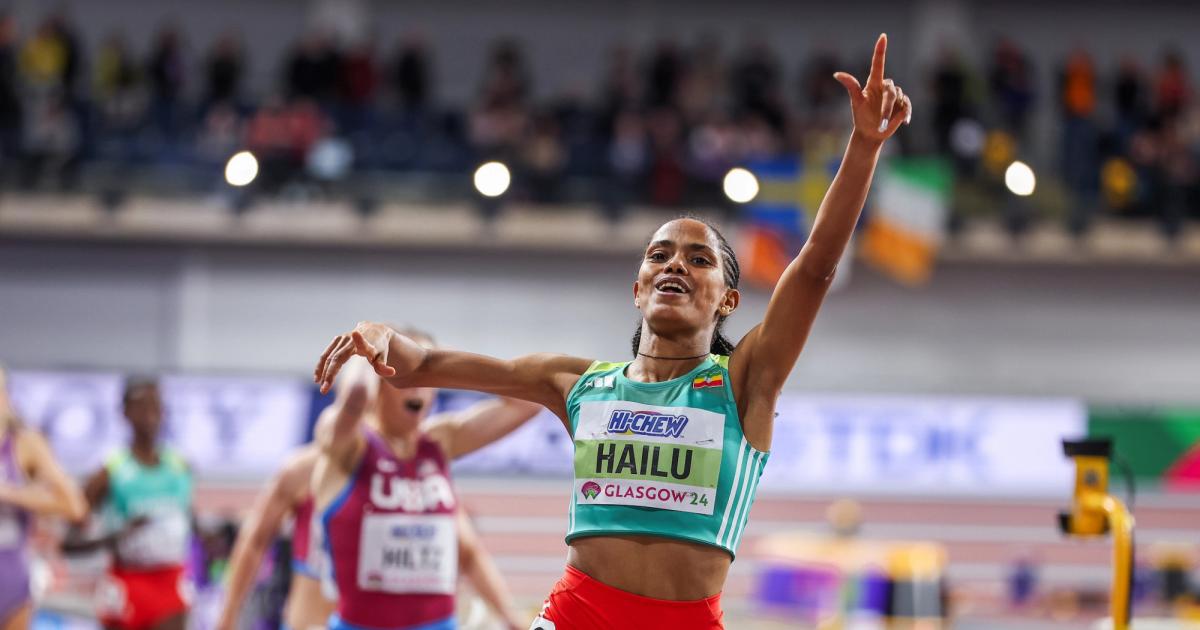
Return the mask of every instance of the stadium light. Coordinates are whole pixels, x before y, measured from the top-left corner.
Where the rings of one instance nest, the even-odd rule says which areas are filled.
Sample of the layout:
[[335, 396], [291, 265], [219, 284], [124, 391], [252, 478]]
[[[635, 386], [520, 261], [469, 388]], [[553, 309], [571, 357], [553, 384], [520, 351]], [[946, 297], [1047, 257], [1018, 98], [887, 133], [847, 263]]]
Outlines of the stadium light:
[[741, 204], [747, 203], [755, 198], [759, 192], [760, 188], [757, 178], [749, 171], [743, 168], [737, 167], [728, 171], [723, 180], [723, 189], [725, 194], [731, 201]]
[[259, 171], [258, 162], [254, 155], [248, 151], [241, 151], [232, 156], [227, 163], [225, 170], [225, 179], [230, 186], [241, 187], [251, 184], [257, 176]]
[[1005, 183], [1008, 189], [1014, 194], [1020, 196], [1029, 196], [1034, 192], [1036, 185], [1036, 178], [1032, 169], [1026, 163], [1019, 161], [1014, 161], [1008, 167], [1005, 172]]
[[476, 169], [473, 180], [476, 189], [482, 196], [494, 198], [503, 195], [509, 188], [511, 181], [511, 173], [506, 165], [497, 161], [491, 161], [483, 164]]

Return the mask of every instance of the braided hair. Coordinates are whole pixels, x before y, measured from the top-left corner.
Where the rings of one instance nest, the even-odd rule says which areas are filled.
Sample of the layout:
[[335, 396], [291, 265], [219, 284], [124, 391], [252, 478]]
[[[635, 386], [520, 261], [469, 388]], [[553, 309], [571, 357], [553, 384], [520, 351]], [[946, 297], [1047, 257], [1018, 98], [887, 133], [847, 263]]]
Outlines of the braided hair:
[[[680, 216], [679, 219], [689, 219], [701, 222], [710, 230], [717, 239], [721, 258], [724, 278], [727, 288], [737, 289], [740, 278], [740, 267], [735, 253], [732, 247], [720, 231], [709, 221], [701, 217], [689, 213]], [[710, 346], [710, 354], [731, 356], [736, 346], [724, 335], [723, 326], [727, 316], [719, 315]], [[638, 354], [643, 324], [639, 321], [632, 338], [632, 351], [635, 358]]]

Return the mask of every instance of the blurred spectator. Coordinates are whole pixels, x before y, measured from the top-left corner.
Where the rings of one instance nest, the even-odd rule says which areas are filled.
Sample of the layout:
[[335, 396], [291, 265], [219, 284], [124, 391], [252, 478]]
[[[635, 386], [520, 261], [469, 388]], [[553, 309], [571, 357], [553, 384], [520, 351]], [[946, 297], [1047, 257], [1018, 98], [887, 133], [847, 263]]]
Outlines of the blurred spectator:
[[1165, 125], [1175, 121], [1186, 108], [1190, 96], [1187, 76], [1182, 56], [1178, 51], [1170, 50], [1164, 56], [1162, 65], [1156, 78], [1155, 91], [1155, 114]]
[[561, 201], [561, 189], [563, 172], [566, 165], [567, 155], [562, 142], [559, 123], [552, 114], [542, 112], [534, 118], [530, 136], [523, 149], [522, 162], [527, 180], [530, 200], [537, 203], [552, 203]]
[[726, 81], [719, 40], [714, 34], [706, 34], [699, 39], [689, 55], [690, 61], [686, 66], [682, 83], [679, 89], [678, 104], [688, 125], [696, 124], [714, 114], [722, 107], [721, 97]]
[[1097, 103], [1097, 91], [1095, 71], [1091, 57], [1086, 51], [1076, 50], [1069, 57], [1061, 73], [1059, 97], [1062, 111], [1062, 130], [1061, 171], [1065, 182], [1073, 197], [1068, 226], [1072, 233], [1078, 236], [1085, 232], [1091, 221], [1098, 182], [1099, 158], [1098, 136], [1093, 118]]
[[180, 130], [182, 113], [181, 99], [185, 83], [186, 64], [184, 59], [181, 37], [176, 26], [171, 23], [160, 29], [148, 60], [146, 72], [151, 101], [150, 106], [154, 124], [163, 139], [169, 142], [174, 140]]
[[340, 125], [345, 132], [354, 133], [361, 131], [369, 125], [371, 107], [378, 84], [378, 69], [376, 63], [374, 42], [370, 39], [364, 39], [351, 47], [342, 57], [342, 66], [339, 75], [339, 90], [341, 98]]
[[954, 155], [952, 132], [957, 122], [971, 114], [968, 93], [968, 74], [957, 48], [947, 45], [940, 50], [939, 59], [933, 70], [931, 79], [932, 115], [936, 148], [941, 155]]
[[374, 44], [372, 40], [367, 39], [353, 45], [342, 59], [342, 69], [340, 75], [340, 82], [341, 94], [344, 102], [356, 107], [365, 107], [374, 97], [378, 81]]
[[28, 188], [39, 186], [45, 178], [51, 178], [58, 189], [74, 189], [81, 144], [81, 132], [77, 118], [72, 112], [64, 94], [54, 93], [38, 99], [31, 109], [24, 144], [24, 167], [22, 171], [22, 186]]
[[686, 181], [684, 166], [681, 120], [676, 112], [668, 108], [660, 108], [649, 115], [650, 160], [648, 188], [648, 200], [652, 205], [672, 207], [681, 205], [685, 200]]
[[992, 65], [990, 70], [989, 83], [992, 103], [996, 107], [1000, 125], [1023, 144], [1026, 139], [1028, 120], [1034, 102], [1033, 79], [1029, 61], [1010, 39], [1002, 38], [997, 44], [993, 52]]
[[261, 185], [265, 190], [275, 190], [301, 172], [309, 150], [328, 131], [328, 123], [315, 102], [309, 99], [294, 99], [285, 103], [277, 97], [270, 97], [249, 121], [246, 133], [246, 146], [259, 158]]
[[1119, 63], [1118, 70], [1113, 86], [1114, 90], [1115, 132], [1118, 151], [1127, 152], [1129, 141], [1135, 131], [1145, 124], [1147, 112], [1144, 80], [1140, 66], [1132, 56], [1127, 54], [1122, 57]]
[[493, 47], [490, 59], [484, 74], [480, 97], [485, 108], [523, 107], [529, 92], [529, 83], [520, 49], [514, 40], [499, 40]]
[[127, 158], [132, 152], [133, 136], [139, 128], [145, 116], [146, 106], [145, 94], [141, 87], [141, 79], [138, 65], [130, 53], [124, 35], [112, 34], [105, 40], [96, 56], [94, 68], [93, 94], [100, 117], [101, 128], [115, 139], [118, 159]]
[[20, 97], [18, 70], [17, 36], [15, 19], [7, 13], [0, 13], [0, 168], [6, 167], [8, 162], [20, 154], [22, 119], [22, 105]]
[[469, 138], [472, 145], [482, 156], [503, 158], [514, 152], [523, 138], [527, 119], [525, 112], [516, 105], [492, 102], [486, 102], [471, 113]]
[[410, 35], [400, 45], [393, 60], [391, 70], [391, 82], [400, 106], [407, 111], [423, 111], [429, 104], [432, 94], [432, 82], [429, 56], [423, 41], [415, 35]]
[[641, 88], [634, 62], [633, 52], [627, 46], [622, 45], [612, 48], [609, 53], [607, 65], [601, 85], [599, 97], [599, 124], [601, 133], [606, 140], [614, 132], [618, 117], [624, 113], [640, 107]]
[[622, 211], [640, 192], [647, 170], [649, 158], [644, 122], [641, 116], [634, 110], [626, 110], [616, 114], [613, 126], [612, 137], [607, 153], [605, 184], [600, 192], [606, 215], [613, 221], [618, 219]]
[[782, 99], [779, 87], [780, 73], [778, 60], [766, 41], [756, 36], [750, 40], [731, 68], [730, 77], [732, 83], [733, 105], [738, 115], [754, 115], [760, 117], [771, 125], [776, 131], [783, 131], [785, 121]]
[[82, 71], [83, 63], [83, 50], [79, 43], [79, 39], [69, 21], [65, 9], [61, 7], [47, 18], [51, 29], [62, 46], [64, 57], [60, 80], [61, 87], [68, 100], [72, 102], [78, 97], [78, 81]]
[[215, 101], [205, 110], [197, 138], [197, 149], [202, 159], [213, 165], [222, 165], [242, 144], [242, 118], [232, 99]]
[[204, 108], [205, 112], [218, 104], [232, 104], [238, 107], [241, 103], [240, 96], [241, 82], [244, 71], [243, 51], [241, 41], [234, 32], [226, 32], [218, 38], [211, 51], [206, 62]]
[[1160, 226], [1164, 236], [1173, 243], [1182, 231], [1184, 220], [1200, 198], [1200, 166], [1198, 159], [1200, 145], [1197, 141], [1195, 121], [1185, 122], [1182, 118], [1185, 109], [1167, 118], [1161, 138], [1164, 164], [1164, 197], [1160, 213]]
[[315, 31], [304, 36], [293, 51], [286, 64], [286, 82], [288, 97], [295, 99], [310, 99], [318, 103], [327, 104], [332, 100], [338, 85], [338, 74], [341, 67], [340, 55], [334, 46], [331, 37], [323, 31]]
[[511, 157], [523, 138], [527, 120], [525, 101], [528, 90], [528, 82], [520, 52], [515, 43], [507, 39], [494, 44], [490, 61], [484, 75], [479, 95], [479, 102], [472, 114], [469, 135], [472, 145], [483, 155], [499, 157]]
[[738, 139], [737, 151], [739, 160], [762, 160], [777, 156], [781, 150], [781, 137], [764, 116], [756, 114], [742, 117], [739, 121], [736, 132]]
[[798, 82], [800, 103], [804, 113], [811, 118], [808, 123], [827, 127], [832, 121], [832, 117], [843, 113], [846, 99], [844, 88], [831, 76], [840, 69], [838, 58], [831, 49], [818, 49], [803, 67]]
[[715, 113], [692, 127], [687, 139], [687, 151], [689, 158], [688, 171], [693, 181], [689, 187], [692, 197], [691, 202], [698, 205], [724, 206], [721, 183], [728, 169], [738, 161], [736, 131], [726, 115], [719, 113]]
[[25, 82], [30, 88], [40, 91], [64, 89], [69, 64], [69, 46], [51, 20], [45, 20], [25, 44], [21, 53], [20, 64]]
[[686, 65], [678, 46], [673, 39], [665, 39], [658, 42], [653, 52], [646, 62], [646, 104], [648, 108], [673, 107], [678, 105], [677, 99]]

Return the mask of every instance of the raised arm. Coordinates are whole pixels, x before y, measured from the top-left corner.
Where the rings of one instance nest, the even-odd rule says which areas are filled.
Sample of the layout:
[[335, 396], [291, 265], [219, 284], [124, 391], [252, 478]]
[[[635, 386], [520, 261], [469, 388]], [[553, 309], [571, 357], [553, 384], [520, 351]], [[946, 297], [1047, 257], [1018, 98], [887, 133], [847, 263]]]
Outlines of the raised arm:
[[337, 395], [333, 404], [322, 412], [315, 431], [315, 441], [322, 453], [344, 472], [349, 473], [355, 469], [365, 446], [365, 439], [360, 427], [369, 400], [378, 381], [365, 364], [356, 362], [343, 376], [338, 385]]
[[[911, 103], [900, 88], [884, 76], [887, 37], [882, 34], [876, 42], [870, 73], [864, 89], [852, 75], [840, 72], [833, 75], [849, 92], [854, 128], [838, 172], [822, 202], [806, 244], [784, 272], [772, 295], [763, 322], [744, 337], [731, 359], [730, 371], [736, 395], [743, 401], [766, 395], [773, 402], [794, 366], [802, 349], [865, 203], [882, 146], [911, 116]], [[746, 390], [751, 396], [740, 395]]]
[[449, 458], [454, 459], [479, 449], [504, 437], [535, 416], [544, 408], [540, 405], [521, 400], [508, 398], [499, 398], [480, 402], [458, 412], [441, 414], [432, 420], [427, 431], [428, 435], [439, 443]]
[[225, 600], [216, 628], [220, 630], [236, 630], [244, 601], [252, 587], [266, 551], [279, 533], [284, 520], [301, 498], [307, 493], [312, 469], [318, 450], [309, 447], [290, 459], [258, 497], [247, 519], [240, 528], [232, 554], [227, 579]]
[[549, 354], [537, 354], [506, 360], [465, 352], [424, 347], [386, 325], [361, 321], [354, 330], [335, 338], [322, 354], [314, 373], [314, 380], [327, 392], [342, 366], [350, 357], [357, 355], [367, 358], [375, 372], [397, 387], [437, 387], [474, 390], [529, 401], [546, 407], [562, 418], [566, 417], [565, 395], [591, 363], [587, 359]]
[[81, 522], [87, 514], [87, 504], [78, 486], [58, 465], [46, 440], [38, 433], [28, 430], [21, 430], [16, 441], [18, 458], [34, 483], [17, 486], [0, 482], [0, 502], [15, 505], [34, 513], [60, 516], [73, 523]]

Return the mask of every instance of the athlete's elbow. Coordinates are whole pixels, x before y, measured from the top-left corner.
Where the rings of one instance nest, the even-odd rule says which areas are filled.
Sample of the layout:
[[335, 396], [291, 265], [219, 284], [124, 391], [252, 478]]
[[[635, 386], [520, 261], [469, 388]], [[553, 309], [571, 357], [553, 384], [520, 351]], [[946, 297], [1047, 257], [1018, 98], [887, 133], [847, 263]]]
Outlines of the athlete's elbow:
[[839, 257], [824, 255], [814, 250], [803, 252], [798, 261], [798, 270], [801, 276], [811, 281], [828, 284], [832, 282], [838, 267]]
[[474, 569], [478, 562], [478, 550], [472, 545], [460, 545], [458, 556], [459, 571], [464, 574], [468, 574]]

